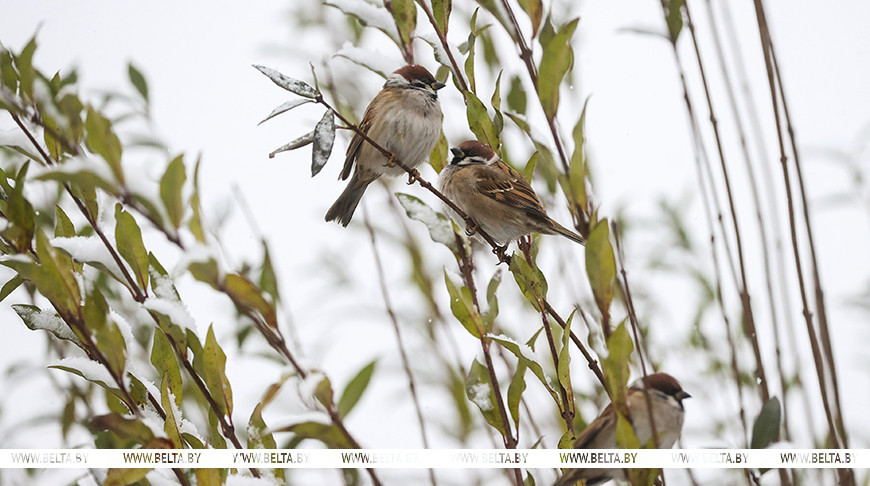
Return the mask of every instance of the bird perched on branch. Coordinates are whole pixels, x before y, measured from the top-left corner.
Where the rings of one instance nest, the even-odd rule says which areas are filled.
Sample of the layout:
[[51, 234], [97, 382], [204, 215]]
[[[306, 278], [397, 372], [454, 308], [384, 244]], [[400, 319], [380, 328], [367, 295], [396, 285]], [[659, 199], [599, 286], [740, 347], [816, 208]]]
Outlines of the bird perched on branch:
[[[652, 414], [658, 439], [657, 444], [659, 448], [671, 448], [680, 437], [684, 415], [682, 400], [691, 397], [682, 388], [676, 379], [665, 373], [653, 373], [632, 383], [627, 392], [626, 399], [630, 421], [636, 437], [642, 446], [650, 442], [653, 436], [647, 398], [652, 402]], [[616, 434], [617, 415], [616, 409], [611, 402], [584, 430], [576, 440], [574, 445], [574, 449], [617, 449]], [[595, 468], [579, 469], [567, 469], [553, 486], [568, 486], [585, 479], [585, 486], [595, 486], [612, 479], [626, 480], [624, 469], [611, 469]]]
[[[451, 149], [455, 158], [440, 172], [439, 185], [441, 191], [475, 222], [477, 226], [488, 234], [499, 244], [506, 244], [530, 233], [559, 234], [584, 245], [584, 238], [561, 225], [549, 217], [535, 192], [521, 174], [504, 162], [487, 144], [474, 140], [468, 140]], [[465, 228], [471, 234], [478, 228]]]
[[[429, 71], [420, 65], [407, 65], [393, 72], [387, 79], [382, 89], [369, 104], [359, 126], [359, 130], [385, 150], [393, 154], [399, 162], [411, 168], [415, 167], [432, 152], [441, 132], [442, 114], [437, 93], [445, 85], [435, 79]], [[325, 217], [326, 221], [336, 221], [343, 226], [347, 226], [367, 187], [380, 176], [385, 175], [394, 177], [404, 173], [403, 169], [390, 161], [387, 155], [370, 143], [359, 133], [355, 133], [349, 145], [340, 179], [345, 180], [354, 172], [347, 187], [328, 211]]]

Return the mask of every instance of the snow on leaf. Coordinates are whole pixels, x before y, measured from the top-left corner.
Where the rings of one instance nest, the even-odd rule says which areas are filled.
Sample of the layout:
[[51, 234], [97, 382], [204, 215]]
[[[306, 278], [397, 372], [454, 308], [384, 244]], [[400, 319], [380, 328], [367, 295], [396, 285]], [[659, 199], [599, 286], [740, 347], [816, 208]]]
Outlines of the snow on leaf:
[[288, 151], [303, 147], [313, 142], [314, 140], [314, 132], [312, 131], [280, 147], [269, 153], [269, 158], [273, 158], [276, 154], [281, 152]]
[[413, 196], [402, 193], [397, 193], [396, 196], [402, 206], [410, 218], [423, 223], [428, 228], [431, 239], [436, 242], [443, 244], [455, 253], [458, 251], [456, 244], [456, 240], [452, 225], [449, 219], [442, 214], [437, 212], [427, 205], [421, 200]]
[[11, 307], [22, 319], [27, 327], [32, 330], [45, 330], [50, 332], [60, 339], [71, 341], [79, 344], [79, 340], [63, 320], [56, 313], [48, 311], [42, 310], [35, 306], [19, 304], [15, 304]]
[[346, 41], [339, 51], [333, 56], [344, 58], [373, 72], [385, 78], [395, 69], [396, 62], [386, 57], [373, 49], [365, 49], [357, 47]]
[[312, 152], [312, 164], [311, 169], [313, 178], [319, 173], [328, 160], [333, 148], [335, 139], [335, 129], [334, 116], [332, 110], [327, 110], [321, 119], [317, 124], [313, 132], [314, 136], [314, 144]]
[[184, 304], [176, 298], [171, 298], [149, 297], [143, 303], [143, 307], [147, 310], [162, 314], [168, 317], [172, 323], [185, 329], [196, 330], [195, 321]]
[[118, 281], [125, 282], [121, 269], [103, 244], [97, 236], [91, 236], [87, 237], [79, 236], [73, 237], [58, 237], [50, 240], [51, 245], [62, 250], [71, 256], [75, 260], [82, 263], [86, 263], [103, 268], [110, 272]]
[[92, 382], [103, 385], [109, 388], [114, 388], [116, 385], [110, 373], [103, 365], [84, 357], [67, 357], [56, 361], [50, 362], [47, 367], [52, 368], [61, 369], [78, 375]]
[[314, 102], [310, 99], [296, 99], [284, 103], [275, 108], [268, 116], [258, 123], [258, 125], [263, 123], [268, 120], [278, 115], [304, 104]]
[[273, 69], [259, 65], [254, 65], [252, 66], [268, 77], [277, 85], [300, 96], [307, 98], [315, 98], [317, 95], [317, 91], [305, 82], [289, 77]]
[[399, 33], [392, 16], [386, 8], [360, 0], [328, 0], [323, 3], [338, 9], [348, 15], [354, 16], [362, 23], [382, 31], [394, 41], [398, 43], [399, 39]]
[[491, 411], [494, 408], [490, 398], [491, 389], [490, 385], [486, 383], [479, 383], [469, 387], [467, 391], [470, 400], [476, 404], [483, 412]]

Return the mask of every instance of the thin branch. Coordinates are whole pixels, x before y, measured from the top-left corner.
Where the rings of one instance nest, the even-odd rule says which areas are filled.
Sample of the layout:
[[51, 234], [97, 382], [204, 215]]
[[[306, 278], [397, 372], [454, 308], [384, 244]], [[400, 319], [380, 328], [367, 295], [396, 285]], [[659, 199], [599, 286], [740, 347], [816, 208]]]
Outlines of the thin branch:
[[437, 22], [431, 10], [424, 0], [417, 0], [417, 4], [422, 8], [440, 41], [447, 55], [451, 65], [453, 74], [463, 92], [464, 93], [468, 91], [468, 86], [457, 63], [444, 33], [438, 27]]
[[[419, 397], [417, 393], [415, 380], [402, 336], [398, 319], [392, 305], [390, 295], [386, 283], [386, 279], [374, 229], [371, 224], [365, 205], [363, 209], [364, 224], [369, 235], [379, 284], [385, 308], [393, 327], [402, 364], [408, 380], [409, 388], [420, 428], [420, 432], [424, 448], [429, 449], [430, 447]], [[428, 472], [431, 484], [436, 486], [437, 483], [433, 469], [429, 467]]]

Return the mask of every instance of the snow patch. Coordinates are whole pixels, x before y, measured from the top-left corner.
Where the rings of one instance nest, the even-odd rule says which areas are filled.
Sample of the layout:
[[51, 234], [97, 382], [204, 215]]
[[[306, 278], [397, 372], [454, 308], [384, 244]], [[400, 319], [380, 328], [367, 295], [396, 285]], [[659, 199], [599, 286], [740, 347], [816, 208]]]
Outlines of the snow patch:
[[493, 406], [490, 397], [490, 386], [484, 383], [480, 383], [469, 387], [468, 393], [470, 400], [476, 404], [482, 412], [493, 411]]
[[47, 367], [58, 366], [73, 369], [78, 371], [83, 377], [89, 381], [97, 383], [102, 382], [111, 387], [116, 387], [117, 385], [108, 370], [102, 365], [89, 359], [81, 357], [67, 357], [60, 360], [53, 361], [48, 363]]

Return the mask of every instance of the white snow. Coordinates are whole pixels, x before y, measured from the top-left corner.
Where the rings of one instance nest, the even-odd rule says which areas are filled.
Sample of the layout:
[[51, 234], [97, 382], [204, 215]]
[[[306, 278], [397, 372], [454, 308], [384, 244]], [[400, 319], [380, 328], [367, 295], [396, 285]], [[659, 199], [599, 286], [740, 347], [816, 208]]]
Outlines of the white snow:
[[372, 71], [386, 78], [391, 73], [395, 70], [395, 66], [399, 65], [400, 63], [386, 56], [376, 49], [365, 49], [357, 47], [349, 42], [345, 42], [341, 48], [334, 55], [334, 57], [341, 57], [347, 59]]
[[79, 371], [83, 377], [89, 381], [97, 383], [101, 382], [111, 387], [117, 387], [117, 385], [109, 372], [103, 365], [84, 357], [67, 357], [62, 359], [53, 361], [47, 364], [48, 367], [56, 366], [60, 366], [73, 369]]
[[172, 323], [177, 325], [185, 329], [196, 331], [195, 321], [184, 304], [176, 299], [165, 299], [153, 297], [149, 297], [143, 302], [143, 307], [148, 310], [162, 314], [168, 317]]
[[60, 338], [76, 342], [80, 341], [65, 322], [58, 315], [51, 311], [41, 310], [33, 310], [28, 307], [16, 307], [16, 311], [20, 313], [27, 313], [27, 318], [32, 326], [36, 329], [41, 329], [51, 332]]
[[491, 390], [489, 385], [485, 383], [480, 383], [470, 387], [468, 391], [469, 399], [475, 403], [479, 407], [481, 411], [485, 412], [493, 410], [493, 406], [490, 397]]
[[101, 264], [107, 269], [120, 281], [124, 281], [122, 272], [120, 268], [100, 239], [96, 236], [83, 237], [81, 236], [73, 237], [57, 237], [50, 240], [51, 245], [61, 249], [67, 253], [75, 260], [79, 262], [93, 264]]
[[422, 222], [429, 230], [430, 236], [433, 241], [444, 244], [450, 248], [456, 248], [456, 241], [452, 224], [449, 219], [438, 213], [430, 207], [415, 197], [399, 193], [396, 196], [400, 203], [408, 214], [410, 218]]
[[383, 31], [389, 35], [394, 40], [399, 40], [399, 34], [391, 14], [383, 7], [365, 2], [361, 0], [328, 0], [324, 2], [327, 5], [335, 7], [344, 12], [359, 18], [361, 22], [365, 24]]

